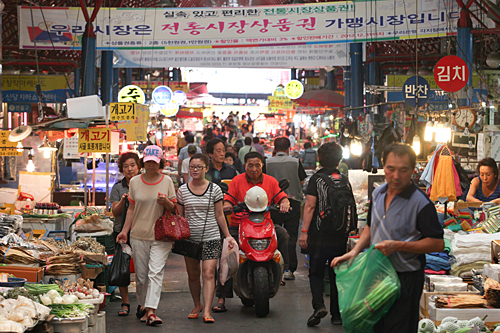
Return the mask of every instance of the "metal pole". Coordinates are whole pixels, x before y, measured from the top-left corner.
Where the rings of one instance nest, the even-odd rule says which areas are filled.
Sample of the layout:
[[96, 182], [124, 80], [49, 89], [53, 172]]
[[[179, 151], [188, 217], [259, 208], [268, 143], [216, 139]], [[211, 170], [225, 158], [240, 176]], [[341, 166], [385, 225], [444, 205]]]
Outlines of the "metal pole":
[[[358, 107], [363, 106], [364, 101], [363, 86], [363, 76], [362, 53], [362, 43], [351, 43], [350, 46], [351, 75], [351, 107]], [[358, 115], [361, 112], [357, 112], [352, 115]]]
[[75, 97], [79, 97], [80, 96], [81, 82], [80, 72], [80, 68], [75, 68], [74, 75], [74, 89]]
[[119, 83], [120, 69], [118, 68], [113, 68], [113, 77], [112, 92], [111, 101], [113, 102], [117, 102], [118, 100]]
[[112, 89], [113, 75], [113, 51], [108, 50], [102, 51], [101, 62], [101, 98], [103, 105], [109, 104], [112, 100], [111, 93]]
[[326, 73], [327, 85], [327, 89], [330, 90], [335, 90], [335, 76], [336, 70], [333, 70]]
[[96, 37], [93, 31], [93, 26], [90, 22], [86, 24], [86, 30], [82, 38], [82, 53], [83, 75], [83, 84], [82, 82], [83, 90], [83, 96], [95, 95], [95, 77], [96, 67], [95, 63], [96, 55]]
[[85, 209], [87, 208], [88, 204], [88, 189], [87, 185], [88, 177], [87, 170], [88, 156], [87, 158], [88, 153], [85, 153], [84, 160], [84, 205]]
[[125, 68], [125, 85], [131, 85], [133, 80], [132, 69], [133, 68]]
[[469, 71], [469, 76], [467, 84], [463, 89], [461, 95], [462, 98], [458, 98], [458, 106], [469, 106], [471, 101], [473, 88], [472, 85], [472, 77], [473, 67], [471, 66], [473, 62], [473, 36], [471, 32], [472, 28], [472, 22], [468, 11], [461, 7], [460, 13], [460, 17], [457, 24], [457, 41], [458, 45], [457, 50], [457, 55], [465, 61], [468, 67]]
[[[109, 161], [110, 155], [111, 154], [107, 153], [105, 154], [106, 158], [106, 197], [105, 195], [106, 201], [106, 207], [105, 211], [109, 210], [109, 194], [110, 196], [109, 189]], [[108, 103], [106, 106], [105, 122], [107, 130], [109, 127], [109, 109], [110, 107]]]
[[296, 80], [297, 78], [297, 69], [293, 68], [291, 70], [291, 74], [290, 79], [292, 80]]
[[344, 101], [344, 106], [350, 108], [351, 106], [351, 67], [349, 66], [345, 66], [344, 69], [344, 94], [345, 92]]

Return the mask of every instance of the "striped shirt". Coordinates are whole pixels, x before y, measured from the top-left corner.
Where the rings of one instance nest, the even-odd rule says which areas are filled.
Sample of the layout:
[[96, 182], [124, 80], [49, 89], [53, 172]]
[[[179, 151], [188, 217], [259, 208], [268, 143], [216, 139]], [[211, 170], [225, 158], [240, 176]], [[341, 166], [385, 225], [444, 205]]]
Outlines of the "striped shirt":
[[[210, 183], [205, 192], [201, 195], [197, 195], [192, 192], [187, 184], [182, 185], [177, 192], [177, 203], [184, 206], [184, 215], [189, 223], [191, 235], [190, 239], [196, 241], [206, 241], [220, 239], [219, 227], [215, 215], [215, 203], [223, 200], [223, 194], [219, 186], [215, 185], [214, 183]], [[206, 231], [203, 233], [204, 226]]]

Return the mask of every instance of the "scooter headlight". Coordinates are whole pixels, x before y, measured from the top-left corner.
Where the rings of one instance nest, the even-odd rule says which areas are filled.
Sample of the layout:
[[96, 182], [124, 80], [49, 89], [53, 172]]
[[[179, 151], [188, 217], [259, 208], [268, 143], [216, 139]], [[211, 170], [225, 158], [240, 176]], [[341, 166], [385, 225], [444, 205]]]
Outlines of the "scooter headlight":
[[252, 248], [258, 251], [261, 251], [265, 250], [269, 246], [271, 242], [270, 238], [267, 238], [263, 239], [249, 239], [249, 243]]

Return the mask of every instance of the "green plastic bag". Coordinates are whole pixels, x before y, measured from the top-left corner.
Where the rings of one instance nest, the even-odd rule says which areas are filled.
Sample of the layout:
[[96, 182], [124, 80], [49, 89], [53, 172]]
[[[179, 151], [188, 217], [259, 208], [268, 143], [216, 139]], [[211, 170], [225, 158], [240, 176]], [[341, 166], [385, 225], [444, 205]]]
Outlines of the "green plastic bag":
[[388, 258], [378, 250], [374, 250], [374, 245], [366, 251], [362, 253], [352, 260], [342, 264], [335, 268], [336, 277], [339, 299], [339, 305], [344, 328], [346, 332], [353, 333], [367, 333], [372, 332], [374, 326], [389, 310], [395, 301], [400, 295], [400, 282], [397, 274]]

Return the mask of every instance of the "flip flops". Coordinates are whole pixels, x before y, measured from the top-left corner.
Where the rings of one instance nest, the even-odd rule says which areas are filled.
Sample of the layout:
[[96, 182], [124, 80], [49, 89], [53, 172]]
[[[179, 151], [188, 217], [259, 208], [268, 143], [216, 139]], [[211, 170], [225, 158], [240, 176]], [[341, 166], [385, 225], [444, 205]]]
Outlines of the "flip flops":
[[130, 311], [130, 304], [124, 303], [123, 304], [122, 302], [121, 307], [128, 307], [125, 309], [123, 308], [118, 311], [118, 316], [128, 316], [128, 315]]
[[224, 303], [217, 303], [217, 305], [212, 308], [212, 311], [218, 313], [222, 312], [226, 312], [227, 310], [227, 308], [226, 308]]
[[203, 310], [203, 305], [201, 305], [200, 311], [197, 313], [191, 313], [188, 315], [188, 319], [196, 319], [200, 316], [199, 315]]
[[154, 314], [150, 314], [147, 319], [146, 324], [148, 326], [154, 326], [162, 324], [162, 320]]
[[211, 324], [215, 322], [215, 320], [213, 318], [209, 317], [203, 317], [204, 324], [205, 323]]
[[138, 305], [136, 313], [136, 317], [139, 319], [143, 318], [144, 317], [146, 313], [146, 309], [144, 308], [142, 308], [142, 310], [140, 305]]

